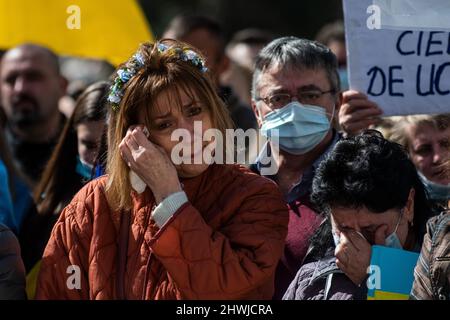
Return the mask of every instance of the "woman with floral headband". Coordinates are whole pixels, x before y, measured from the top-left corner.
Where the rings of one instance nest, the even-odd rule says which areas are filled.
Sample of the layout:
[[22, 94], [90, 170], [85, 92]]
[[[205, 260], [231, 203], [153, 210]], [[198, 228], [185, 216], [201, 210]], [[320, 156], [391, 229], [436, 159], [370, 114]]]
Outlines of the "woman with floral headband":
[[[37, 299], [271, 299], [273, 292], [273, 274], [282, 252], [287, 229], [288, 217], [282, 197], [275, 184], [250, 172], [239, 165], [210, 164], [206, 162], [173, 161], [172, 150], [179, 142], [170, 138], [176, 129], [183, 129], [192, 135], [196, 121], [202, 123], [202, 133], [213, 127], [223, 133], [231, 126], [229, 116], [216, 93], [201, 56], [192, 48], [176, 41], [164, 40], [154, 45], [144, 43], [132, 58], [116, 72], [117, 76], [109, 97], [112, 107], [109, 125], [107, 175], [91, 182], [82, 189], [64, 210], [54, 228], [43, 257], [37, 291]], [[208, 149], [212, 142], [202, 142], [192, 153], [184, 154], [184, 148], [181, 157], [189, 160]]]

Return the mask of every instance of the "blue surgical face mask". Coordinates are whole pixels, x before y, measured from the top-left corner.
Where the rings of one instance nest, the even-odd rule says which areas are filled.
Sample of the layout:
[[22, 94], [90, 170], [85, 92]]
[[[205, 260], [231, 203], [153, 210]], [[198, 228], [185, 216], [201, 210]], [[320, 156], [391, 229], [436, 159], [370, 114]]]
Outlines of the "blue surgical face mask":
[[433, 200], [449, 200], [450, 198], [450, 184], [446, 185], [439, 184], [431, 181], [426, 178], [422, 173], [418, 172], [419, 177], [420, 179], [424, 185], [430, 199]]
[[272, 137], [278, 137], [280, 148], [289, 153], [297, 155], [304, 154], [310, 151], [320, 143], [325, 137], [330, 129], [330, 121], [327, 116], [325, 108], [317, 106], [303, 105], [297, 101], [293, 101], [282, 108], [274, 110], [265, 116], [261, 129], [261, 134], [269, 139]]
[[79, 156], [77, 156], [76, 172], [85, 179], [87, 180], [91, 180], [93, 167], [92, 165], [85, 162], [81, 160]]
[[403, 211], [401, 211], [401, 213], [396, 225], [396, 226], [393, 232], [385, 238], [385, 246], [387, 247], [399, 249], [403, 249], [403, 247], [396, 233], [397, 230], [400, 223], [401, 219], [403, 215]]

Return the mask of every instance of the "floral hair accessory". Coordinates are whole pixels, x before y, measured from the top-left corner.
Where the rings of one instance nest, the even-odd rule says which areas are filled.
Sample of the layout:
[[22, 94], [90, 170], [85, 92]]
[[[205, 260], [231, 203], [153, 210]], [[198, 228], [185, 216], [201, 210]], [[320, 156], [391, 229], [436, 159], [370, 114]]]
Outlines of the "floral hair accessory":
[[[136, 53], [133, 57], [124, 67], [119, 69], [116, 73], [117, 75], [112, 86], [107, 100], [111, 103], [113, 111], [117, 111], [121, 100], [124, 94], [123, 89], [126, 83], [137, 74], [140, 69], [144, 66], [145, 62], [144, 58], [140, 53]], [[194, 51], [186, 48], [175, 47], [171, 47], [159, 42], [157, 48], [159, 53], [166, 53], [172, 56], [172, 55], [183, 61], [188, 62], [204, 73], [208, 70], [205, 66], [204, 60]]]
[[208, 70], [205, 66], [205, 64], [203, 60], [197, 53], [190, 49], [184, 48], [174, 47], [170, 47], [162, 43], [158, 43], [158, 50], [161, 54], [167, 51], [169, 55], [173, 55], [186, 62], [190, 63], [200, 70], [200, 71], [204, 73]]
[[117, 75], [114, 80], [114, 84], [111, 86], [109, 95], [108, 100], [112, 105], [113, 111], [117, 111], [121, 100], [123, 96], [123, 88], [126, 83], [143, 67], [145, 62], [143, 57], [140, 53], [136, 53], [133, 57], [125, 66], [117, 71]]

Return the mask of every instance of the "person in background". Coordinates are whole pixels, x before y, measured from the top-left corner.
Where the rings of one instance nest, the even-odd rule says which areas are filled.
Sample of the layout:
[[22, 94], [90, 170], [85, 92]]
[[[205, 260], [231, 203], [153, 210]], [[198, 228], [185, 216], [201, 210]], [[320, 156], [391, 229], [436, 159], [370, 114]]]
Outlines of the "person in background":
[[3, 136], [3, 132], [0, 132], [0, 223], [8, 227], [16, 227], [16, 223], [13, 208], [13, 203], [11, 195], [11, 183], [10, 175], [3, 159], [9, 160], [4, 139]]
[[366, 280], [368, 276], [367, 269], [370, 264], [372, 245], [378, 245], [411, 251], [419, 252], [422, 244], [426, 222], [431, 214], [424, 187], [411, 160], [403, 146], [384, 139], [379, 131], [369, 130], [354, 137], [341, 140], [321, 163], [316, 172], [313, 183], [311, 199], [326, 217], [328, 226], [315, 235], [312, 248], [316, 259], [301, 266], [284, 296], [284, 300], [305, 299], [335, 299], [339, 300], [356, 299], [366, 299], [367, 293]]
[[75, 108], [76, 100], [86, 88], [88, 86], [84, 82], [80, 81], [72, 81], [68, 85], [66, 94], [59, 100], [58, 107], [61, 113], [63, 113], [67, 119], [70, 118]]
[[249, 106], [251, 105], [251, 84], [255, 61], [260, 50], [271, 41], [275, 38], [270, 32], [268, 32], [260, 29], [251, 28], [238, 31], [232, 37], [226, 47], [226, 54], [230, 61], [230, 65], [228, 69], [221, 74], [220, 80], [222, 84], [229, 86], [244, 103]]
[[13, 159], [4, 135], [4, 131], [3, 129], [6, 123], [6, 117], [4, 114], [2, 109], [0, 107], [0, 174], [2, 181], [0, 198], [0, 223], [2, 223], [17, 235], [19, 234], [23, 223], [27, 216], [36, 213], [36, 207], [34, 203], [28, 181], [15, 167]]
[[63, 114], [58, 111], [58, 101], [64, 95], [67, 85], [66, 79], [60, 75], [58, 58], [50, 49], [33, 44], [24, 44], [7, 51], [2, 58], [0, 70], [0, 91], [1, 105], [5, 112], [7, 120], [5, 128], [7, 141], [10, 146], [17, 170], [28, 178], [33, 188], [40, 177], [60, 135], [66, 119]]
[[405, 146], [409, 154], [419, 173], [419, 176], [424, 184], [435, 216], [442, 211], [448, 209], [448, 202], [450, 199], [450, 175], [448, 171], [445, 167], [445, 163], [450, 160], [450, 113], [448, 114], [422, 115], [414, 115], [398, 117], [391, 131], [390, 139]]
[[64, 207], [70, 202], [75, 194], [91, 179], [94, 162], [97, 156], [101, 136], [105, 130], [106, 118], [106, 99], [109, 88], [109, 82], [99, 82], [91, 85], [79, 96], [74, 111], [65, 126], [55, 149], [35, 191], [35, 202], [39, 211], [25, 220], [20, 237], [20, 241], [22, 249], [22, 255], [28, 275], [27, 280], [28, 297], [34, 297], [34, 290], [40, 265], [40, 261], [52, 229]]
[[218, 94], [224, 101], [229, 111], [235, 126], [244, 130], [256, 127], [256, 120], [250, 107], [244, 104], [235, 94], [230, 86], [225, 86], [220, 83], [220, 76], [229, 68], [229, 60], [225, 52], [225, 41], [223, 31], [221, 25], [213, 19], [207, 16], [182, 14], [174, 17], [163, 34], [163, 38], [168, 38], [181, 41], [191, 45], [200, 50], [206, 59], [206, 67], [211, 70], [211, 74], [218, 89]]
[[10, 192], [10, 181], [7, 169], [1, 158], [0, 161], [0, 222], [6, 226], [5, 223], [9, 225], [15, 226], [15, 222], [13, 209], [12, 200]]
[[88, 86], [94, 83], [108, 80], [115, 69], [108, 61], [74, 57], [63, 57], [60, 59], [61, 63], [61, 73], [68, 81], [67, 93], [59, 100], [59, 110], [68, 118], [70, 118], [75, 106], [76, 101], [79, 96]]
[[10, 179], [12, 172], [8, 172], [8, 168], [2, 159], [5, 159], [9, 165], [10, 158], [6, 157], [7, 153], [5, 149], [6, 145], [4, 143], [3, 134], [0, 130], [0, 220], [0, 300], [22, 299], [26, 299], [25, 288], [25, 272], [23, 262], [20, 255], [20, 247], [14, 233], [3, 222], [16, 226], [15, 222], [14, 209], [11, 193], [11, 184], [14, 180]]
[[343, 21], [339, 20], [327, 24], [322, 27], [317, 34], [315, 40], [321, 43], [330, 48], [332, 52], [336, 55], [338, 63], [338, 71], [340, 79], [341, 85], [342, 90], [348, 90], [349, 86], [347, 70], [347, 57], [345, 37], [345, 30]]
[[367, 95], [354, 90], [349, 90], [349, 85], [347, 67], [346, 42], [345, 39], [345, 29], [343, 21], [338, 20], [331, 23], [325, 24], [318, 32], [315, 39], [329, 48], [336, 55], [338, 64], [338, 72], [342, 91], [342, 103], [337, 117], [340, 130], [344, 136], [355, 135], [364, 130], [375, 125], [379, 125], [382, 121], [380, 117], [383, 112], [376, 103], [368, 99]]
[[377, 125], [371, 127], [370, 129], [376, 130], [382, 133], [383, 137], [388, 140], [391, 140], [391, 135], [393, 134], [393, 130], [396, 124], [402, 117], [403, 116], [389, 116], [387, 117], [382, 117], [380, 121]]

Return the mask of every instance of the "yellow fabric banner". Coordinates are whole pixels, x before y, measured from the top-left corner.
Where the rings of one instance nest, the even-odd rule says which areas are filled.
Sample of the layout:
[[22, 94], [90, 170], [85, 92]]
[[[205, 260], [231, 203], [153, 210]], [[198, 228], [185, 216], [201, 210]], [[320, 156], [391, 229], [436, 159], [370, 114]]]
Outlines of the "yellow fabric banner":
[[25, 42], [31, 42], [47, 46], [60, 55], [68, 55], [87, 58], [104, 59], [115, 65], [123, 62], [131, 56], [141, 42], [154, 41], [150, 26], [147, 22], [143, 13], [136, 0], [113, 1], [109, 0], [0, 0], [0, 49], [4, 50]]

